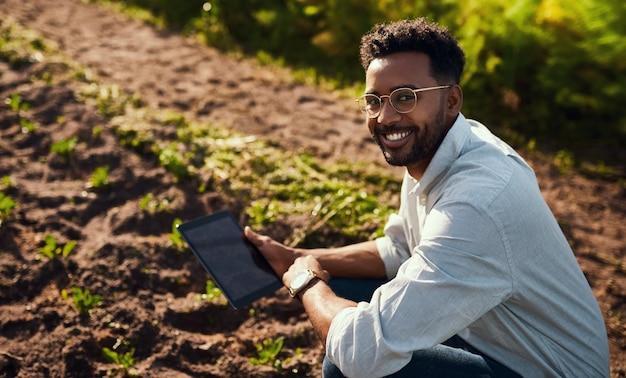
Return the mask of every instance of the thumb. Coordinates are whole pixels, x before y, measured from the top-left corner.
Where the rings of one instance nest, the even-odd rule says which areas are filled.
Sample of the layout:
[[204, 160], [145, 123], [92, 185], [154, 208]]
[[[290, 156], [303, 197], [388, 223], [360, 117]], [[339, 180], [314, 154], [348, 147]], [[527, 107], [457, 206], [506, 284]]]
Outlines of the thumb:
[[263, 243], [258, 234], [252, 230], [249, 226], [245, 226], [244, 231], [244, 236], [253, 244], [258, 247], [260, 247]]

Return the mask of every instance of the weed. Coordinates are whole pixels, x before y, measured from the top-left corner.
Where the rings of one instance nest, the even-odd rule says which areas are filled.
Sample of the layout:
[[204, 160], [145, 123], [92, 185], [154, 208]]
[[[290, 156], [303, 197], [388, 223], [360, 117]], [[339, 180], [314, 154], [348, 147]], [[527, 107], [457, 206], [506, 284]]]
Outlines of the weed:
[[176, 145], [170, 145], [158, 151], [158, 156], [161, 166], [167, 169], [171, 173], [179, 180], [182, 180], [189, 177], [189, 172], [184, 160], [178, 151]]
[[103, 131], [103, 127], [101, 125], [97, 125], [92, 128], [92, 136], [94, 140], [99, 140], [101, 137]]
[[557, 168], [562, 175], [566, 175], [567, 173], [571, 171], [574, 166], [575, 162], [573, 152], [565, 150], [559, 150], [554, 158], [554, 163]]
[[153, 213], [153, 211], [151, 211], [150, 204], [152, 203], [153, 195], [152, 193], [147, 193], [147, 194], [143, 196], [138, 205], [139, 209], [143, 211], [146, 210], [151, 213]]
[[23, 111], [30, 109], [30, 105], [22, 100], [22, 99], [19, 93], [13, 93], [9, 98], [5, 99], [5, 103], [8, 105], [10, 109], [20, 115], [20, 112]]
[[48, 233], [45, 237], [45, 244], [40, 250], [40, 254], [50, 259], [54, 259], [58, 256], [66, 257], [72, 252], [76, 245], [76, 241], [70, 240], [66, 244], [62, 246], [58, 244], [56, 238]]
[[26, 119], [22, 118], [21, 118], [19, 122], [21, 127], [22, 133], [27, 134], [31, 133], [35, 131], [37, 127], [35, 123]]
[[282, 350], [284, 342], [284, 337], [280, 336], [273, 340], [269, 339], [265, 340], [261, 343], [256, 343], [257, 355], [259, 357], [253, 357], [249, 358], [249, 362], [254, 365], [264, 365], [271, 366], [280, 372], [285, 371], [282, 365], [282, 361], [277, 357]]
[[2, 225], [2, 221], [6, 219], [10, 216], [11, 212], [17, 205], [17, 204], [10, 196], [3, 194], [5, 193], [0, 192], [0, 226]]
[[580, 171], [588, 177], [601, 179], [608, 180], [615, 180], [620, 177], [620, 172], [616, 169], [614, 167], [608, 166], [602, 161], [595, 163], [585, 162], [581, 164]]
[[124, 94], [122, 90], [116, 85], [110, 85], [98, 84], [94, 82], [84, 86], [80, 94], [84, 97], [95, 99], [98, 112], [100, 114], [107, 118], [112, 118], [125, 113], [127, 105], [136, 105], [140, 102], [138, 98]]
[[70, 138], [61, 140], [55, 143], [51, 147], [51, 152], [55, 153], [61, 157], [65, 162], [69, 161], [71, 155], [74, 151], [78, 141], [78, 137], [72, 137]]
[[25, 134], [33, 132], [36, 128], [36, 124], [33, 122], [23, 118], [23, 112], [28, 110], [32, 107], [27, 102], [23, 101], [19, 93], [13, 93], [10, 97], [5, 99], [5, 103], [9, 106], [9, 108], [17, 114], [19, 118], [19, 123], [22, 128], [22, 132]]
[[108, 177], [109, 167], [107, 166], [103, 166], [101, 167], [97, 167], [94, 171], [89, 180], [87, 184], [87, 188], [92, 188], [96, 190], [101, 190], [106, 189], [109, 185]]
[[205, 293], [198, 296], [200, 300], [206, 300], [210, 302], [214, 302], [217, 300], [221, 299], [221, 305], [226, 305], [229, 303], [222, 297], [222, 291], [215, 284], [211, 279], [206, 281]]
[[152, 144], [150, 140], [150, 136], [145, 133], [135, 130], [126, 128], [122, 126], [118, 126], [113, 128], [119, 140], [121, 145], [129, 147], [138, 153], [143, 154], [149, 151]]
[[121, 339], [117, 339], [116, 344], [110, 349], [106, 347], [102, 347], [102, 352], [106, 360], [115, 365], [115, 368], [111, 371], [111, 375], [117, 376], [121, 374], [123, 376], [136, 376], [132, 369], [136, 362], [134, 356], [135, 348], [130, 348], [128, 351], [121, 353], [115, 350], [123, 343], [127, 345], [129, 344], [126, 342], [123, 342]]
[[15, 186], [10, 176], [3, 176], [0, 180], [0, 189], [7, 189], [14, 188]]
[[[102, 302], [102, 298], [98, 295], [94, 295], [87, 289], [82, 289], [78, 287], [72, 287], [71, 292], [72, 298], [74, 302], [76, 310], [80, 313], [85, 313], [89, 314], [91, 310], [98, 306]], [[68, 301], [69, 297], [67, 290], [63, 289], [61, 292], [62, 298]]]
[[184, 239], [178, 230], [177, 226], [183, 223], [182, 219], [176, 218], [172, 224], [172, 232], [168, 236], [174, 248], [179, 252], [183, 252], [185, 249], [186, 243]]

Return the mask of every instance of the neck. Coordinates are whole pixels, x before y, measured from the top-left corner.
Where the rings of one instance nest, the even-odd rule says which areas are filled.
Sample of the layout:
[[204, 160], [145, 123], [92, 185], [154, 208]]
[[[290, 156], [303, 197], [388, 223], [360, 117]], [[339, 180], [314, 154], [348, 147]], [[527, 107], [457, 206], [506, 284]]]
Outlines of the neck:
[[407, 171], [411, 177], [418, 181], [421, 179], [429, 164], [432, 159], [432, 155], [430, 157], [412, 165], [410, 165], [406, 167]]

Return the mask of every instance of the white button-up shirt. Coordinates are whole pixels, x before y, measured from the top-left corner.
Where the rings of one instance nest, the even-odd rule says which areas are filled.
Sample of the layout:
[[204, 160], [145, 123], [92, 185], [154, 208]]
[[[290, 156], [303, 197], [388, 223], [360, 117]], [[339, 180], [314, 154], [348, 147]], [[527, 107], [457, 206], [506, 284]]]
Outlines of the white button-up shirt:
[[403, 183], [399, 213], [391, 216], [385, 228], [386, 236], [376, 241], [390, 281], [375, 291], [371, 300], [341, 311], [332, 321], [326, 344], [328, 357], [349, 377], [369, 377], [384, 376], [397, 371], [409, 362], [413, 351], [432, 347], [457, 334], [485, 354], [525, 376], [609, 377], [609, 352], [604, 322], [596, 300], [556, 220], [542, 197], [533, 171], [511, 148], [478, 123], [459, 115], [419, 182], [406, 174]]

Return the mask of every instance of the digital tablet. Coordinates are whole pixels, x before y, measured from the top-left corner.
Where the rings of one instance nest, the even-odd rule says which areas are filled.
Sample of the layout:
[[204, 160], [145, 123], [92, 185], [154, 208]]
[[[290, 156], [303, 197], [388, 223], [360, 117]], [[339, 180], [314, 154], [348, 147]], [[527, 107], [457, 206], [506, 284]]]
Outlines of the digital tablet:
[[178, 230], [200, 262], [209, 274], [233, 308], [238, 309], [272, 293], [283, 286], [281, 281], [269, 264], [254, 245], [245, 238], [242, 227], [229, 211], [223, 211], [178, 225]]

